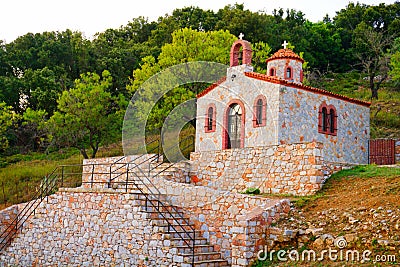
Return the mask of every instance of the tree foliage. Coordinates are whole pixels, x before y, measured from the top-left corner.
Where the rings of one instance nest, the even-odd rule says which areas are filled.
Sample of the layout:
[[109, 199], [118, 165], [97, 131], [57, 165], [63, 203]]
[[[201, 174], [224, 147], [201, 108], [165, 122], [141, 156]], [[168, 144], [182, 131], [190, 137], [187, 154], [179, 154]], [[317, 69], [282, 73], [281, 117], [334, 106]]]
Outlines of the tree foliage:
[[392, 49], [392, 55], [390, 63], [390, 68], [389, 74], [391, 77], [396, 83], [399, 88], [400, 86], [400, 38], [398, 38], [393, 42]]
[[119, 111], [121, 107], [118, 104], [118, 99], [114, 98], [107, 90], [112, 85], [112, 77], [108, 71], [103, 71], [102, 77], [94, 73], [81, 74], [81, 79], [76, 80], [74, 88], [63, 92], [58, 101], [58, 109], [50, 119], [48, 123], [48, 129], [57, 144], [63, 146], [75, 147], [80, 150], [84, 158], [88, 158], [87, 148], [90, 148], [92, 152], [90, 157], [94, 158], [100, 145], [104, 144], [113, 139], [113, 137], [118, 131], [122, 117]]
[[375, 31], [372, 27], [363, 22], [355, 28], [354, 35], [355, 54], [364, 70], [368, 76], [370, 91], [371, 89], [372, 98], [378, 99], [378, 91], [383, 81], [387, 79], [389, 68], [389, 58], [387, 54], [387, 48], [390, 44], [391, 38], [379, 31]]
[[9, 129], [17, 119], [17, 115], [13, 112], [11, 107], [6, 105], [7, 104], [3, 102], [1, 103], [0, 104], [0, 151], [3, 151], [7, 149], [9, 144], [9, 139], [8, 141], [7, 134]]

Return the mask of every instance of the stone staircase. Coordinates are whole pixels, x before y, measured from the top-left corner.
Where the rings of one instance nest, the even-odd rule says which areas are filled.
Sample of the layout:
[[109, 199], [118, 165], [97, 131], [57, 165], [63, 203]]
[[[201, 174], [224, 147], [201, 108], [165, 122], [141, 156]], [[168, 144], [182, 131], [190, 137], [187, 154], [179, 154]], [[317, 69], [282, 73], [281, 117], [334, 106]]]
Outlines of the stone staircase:
[[[203, 237], [203, 231], [195, 229], [195, 225], [190, 222], [190, 218], [184, 214], [184, 210], [182, 208], [170, 205], [165, 199], [165, 195], [161, 195], [150, 181], [149, 177], [158, 176], [168, 180], [183, 183], [188, 183], [190, 163], [188, 162], [152, 164], [149, 169], [144, 167], [139, 170], [131, 169], [132, 174], [129, 177], [129, 181], [128, 185], [118, 184], [115, 188], [122, 191], [127, 191], [135, 194], [136, 204], [140, 206], [144, 212], [148, 213], [154, 225], [158, 227], [169, 239], [173, 247], [177, 249], [177, 254], [173, 261], [183, 267], [196, 266], [206, 267], [219, 266], [230, 266], [226, 260], [222, 258], [221, 253], [214, 250], [214, 246], [208, 244], [208, 240]], [[149, 190], [158, 195], [147, 194]], [[194, 262], [191, 260], [194, 256]]]
[[[173, 248], [176, 248], [176, 254], [173, 260], [176, 266], [187, 267], [193, 266], [205, 267], [230, 266], [228, 262], [222, 256], [220, 252], [214, 250], [214, 246], [210, 245], [207, 239], [203, 237], [203, 231], [195, 229], [195, 226], [185, 214], [182, 208], [170, 205], [165, 199], [165, 195], [161, 195], [151, 183], [149, 177], [158, 176], [165, 179], [183, 183], [187, 183], [190, 166], [188, 162], [181, 162], [176, 164], [165, 163], [152, 165], [150, 171], [148, 166], [139, 166], [141, 170], [130, 169], [131, 174], [128, 179], [128, 183], [115, 183], [112, 187], [118, 191], [124, 192], [128, 192], [135, 195], [135, 204], [141, 207], [142, 210], [147, 213], [152, 221], [154, 226], [159, 228], [170, 243]], [[145, 192], [149, 191], [153, 192], [153, 195]]]
[[[163, 201], [164, 196], [162, 194], [159, 199], [150, 199], [153, 197], [148, 194], [144, 194], [137, 189], [129, 188], [129, 193], [135, 195], [135, 203], [133, 204], [140, 206], [142, 211], [146, 212], [151, 220], [153, 226], [158, 228], [163, 234], [165, 240], [169, 240], [172, 248], [176, 248], [176, 254], [173, 258], [174, 266], [187, 267], [193, 266], [206, 267], [221, 267], [230, 266], [228, 262], [222, 258], [221, 252], [215, 251], [214, 246], [209, 244], [207, 239], [203, 237], [203, 231], [195, 229], [194, 225], [184, 213], [182, 208], [170, 205]], [[194, 263], [192, 260], [194, 256]]]

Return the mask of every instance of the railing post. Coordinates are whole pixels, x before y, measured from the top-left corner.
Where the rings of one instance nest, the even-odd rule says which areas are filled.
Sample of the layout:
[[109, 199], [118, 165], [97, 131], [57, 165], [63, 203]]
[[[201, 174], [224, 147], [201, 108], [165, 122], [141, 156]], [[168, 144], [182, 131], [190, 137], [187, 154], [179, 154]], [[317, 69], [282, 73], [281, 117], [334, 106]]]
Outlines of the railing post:
[[4, 182], [2, 182], [2, 186], [3, 198], [4, 204], [6, 204], [5, 189]]
[[61, 187], [64, 187], [64, 166], [62, 166], [61, 182]]
[[50, 181], [50, 175], [49, 175], [46, 180], [47, 185], [46, 188], [46, 192], [44, 197], [46, 197], [46, 200], [48, 204], [48, 196], [47, 196], [49, 193], [50, 183], [49, 179]]
[[194, 266], [195, 256], [195, 239], [196, 241], [195, 236], [195, 228], [193, 231], [193, 237], [192, 252], [192, 266]]
[[112, 163], [109, 168], [109, 182], [108, 187], [111, 188], [112, 176]]
[[125, 186], [126, 192], [128, 192], [128, 188], [129, 174], [129, 163], [127, 164], [126, 173], [126, 179]]
[[94, 176], [94, 171], [95, 165], [93, 162], [92, 166], [91, 181], [91, 188], [93, 188]]
[[19, 202], [18, 186], [18, 182], [16, 182], [15, 185], [16, 194], [17, 198], [17, 202]]

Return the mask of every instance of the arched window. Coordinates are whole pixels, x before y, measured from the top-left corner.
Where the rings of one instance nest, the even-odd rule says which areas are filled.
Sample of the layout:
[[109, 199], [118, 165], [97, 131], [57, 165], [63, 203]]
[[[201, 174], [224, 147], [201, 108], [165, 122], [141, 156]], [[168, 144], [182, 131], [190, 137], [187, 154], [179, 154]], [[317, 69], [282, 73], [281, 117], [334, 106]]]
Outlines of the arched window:
[[207, 127], [209, 131], [211, 131], [213, 127], [213, 108], [211, 107], [209, 107], [208, 112], [208, 123]]
[[302, 69], [300, 72], [300, 82], [302, 83], [304, 79], [304, 74]]
[[329, 122], [329, 127], [330, 125], [329, 129], [331, 134], [334, 134], [336, 129], [336, 113], [334, 109], [332, 107], [329, 111], [329, 117], [330, 115]]
[[245, 117], [246, 119], [245, 110], [245, 106], [240, 100], [236, 99], [232, 99], [231, 101], [227, 103], [227, 107], [224, 114], [223, 118], [222, 135], [222, 149], [239, 148], [244, 148], [245, 126]]
[[266, 124], [266, 100], [265, 96], [261, 95], [257, 97], [254, 103], [254, 112], [253, 123], [253, 127], [258, 127], [265, 126]]
[[276, 75], [275, 72], [275, 68], [271, 68], [269, 72], [270, 77], [271, 76], [275, 76]]
[[322, 103], [319, 109], [319, 117], [318, 132], [320, 133], [332, 135], [337, 135], [337, 115], [336, 108], [332, 105], [326, 105], [326, 103]]
[[216, 105], [212, 104], [208, 107], [206, 115], [205, 127], [205, 131], [208, 132], [214, 132], [216, 127], [216, 115], [215, 106]]
[[325, 132], [327, 131], [328, 119], [327, 121], [328, 116], [327, 109], [328, 108], [324, 107], [322, 109], [322, 131]]
[[286, 69], [285, 76], [286, 79], [291, 79], [292, 77], [292, 68], [291, 67], [287, 67]]

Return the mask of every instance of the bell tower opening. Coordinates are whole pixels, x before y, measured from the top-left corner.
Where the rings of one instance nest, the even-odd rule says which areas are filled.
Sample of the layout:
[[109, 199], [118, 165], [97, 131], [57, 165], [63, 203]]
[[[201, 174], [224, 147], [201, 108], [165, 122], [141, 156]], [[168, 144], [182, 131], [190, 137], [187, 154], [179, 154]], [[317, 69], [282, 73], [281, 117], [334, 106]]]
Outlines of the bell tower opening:
[[242, 39], [244, 35], [242, 33], [239, 37], [241, 38], [236, 41], [235, 41], [231, 48], [230, 57], [230, 67], [232, 67], [242, 65], [251, 65], [252, 56], [252, 52], [251, 45], [248, 41]]

